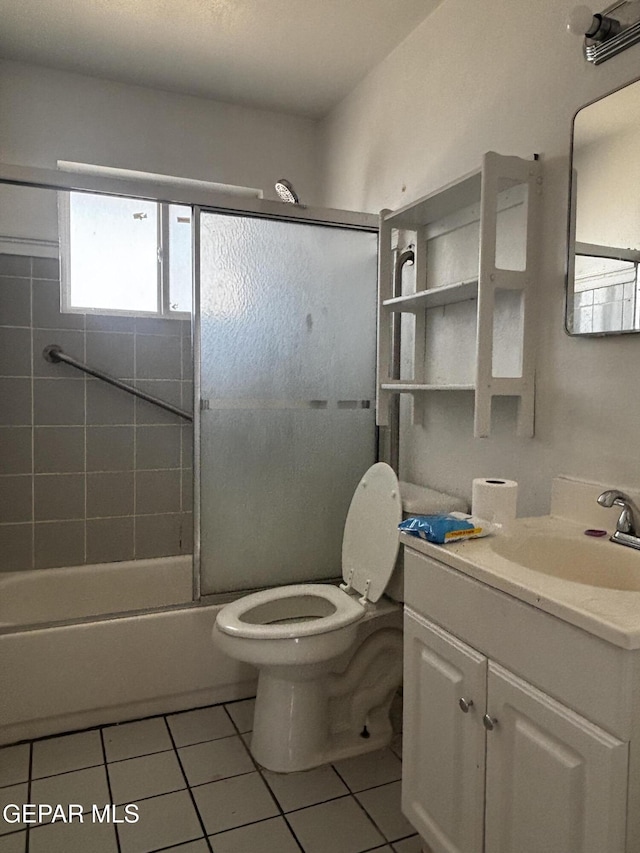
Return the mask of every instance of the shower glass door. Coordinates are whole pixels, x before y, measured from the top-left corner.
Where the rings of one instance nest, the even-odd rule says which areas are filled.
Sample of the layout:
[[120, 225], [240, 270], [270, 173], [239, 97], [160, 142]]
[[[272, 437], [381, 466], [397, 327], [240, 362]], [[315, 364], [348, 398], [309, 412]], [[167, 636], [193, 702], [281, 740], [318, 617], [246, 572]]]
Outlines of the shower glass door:
[[214, 594], [340, 576], [342, 530], [353, 491], [364, 471], [375, 461], [376, 439], [374, 416], [375, 380], [377, 235], [368, 230], [204, 212], [200, 216], [200, 481], [200, 528], [201, 594]]

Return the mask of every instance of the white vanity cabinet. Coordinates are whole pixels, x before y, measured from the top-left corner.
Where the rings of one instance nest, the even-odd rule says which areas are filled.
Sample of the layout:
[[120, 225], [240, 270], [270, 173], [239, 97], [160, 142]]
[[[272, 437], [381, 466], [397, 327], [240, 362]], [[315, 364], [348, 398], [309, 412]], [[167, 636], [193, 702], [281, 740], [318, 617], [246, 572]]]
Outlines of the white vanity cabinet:
[[[403, 810], [433, 853], [630, 853], [638, 850], [626, 836], [630, 719], [619, 707], [619, 719], [610, 718], [609, 706], [630, 697], [610, 694], [611, 671], [602, 680], [603, 700], [589, 720], [583, 712], [601, 694], [596, 685], [606, 643], [408, 548], [405, 553], [406, 586], [404, 703]], [[562, 645], [564, 628], [574, 633]], [[609, 716], [611, 725], [608, 731], [600, 723]], [[569, 673], [579, 667], [576, 679]]]

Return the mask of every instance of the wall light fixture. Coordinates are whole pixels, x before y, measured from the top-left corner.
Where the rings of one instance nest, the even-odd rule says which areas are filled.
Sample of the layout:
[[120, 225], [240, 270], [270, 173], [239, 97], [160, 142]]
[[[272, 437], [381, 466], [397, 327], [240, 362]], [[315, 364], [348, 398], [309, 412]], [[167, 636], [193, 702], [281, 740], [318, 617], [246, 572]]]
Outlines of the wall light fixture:
[[622, 0], [611, 5], [599, 13], [592, 12], [590, 8], [583, 5], [575, 7], [570, 14], [567, 24], [568, 31], [584, 38], [584, 55], [586, 60], [597, 65], [616, 55], [640, 40], [640, 0]]

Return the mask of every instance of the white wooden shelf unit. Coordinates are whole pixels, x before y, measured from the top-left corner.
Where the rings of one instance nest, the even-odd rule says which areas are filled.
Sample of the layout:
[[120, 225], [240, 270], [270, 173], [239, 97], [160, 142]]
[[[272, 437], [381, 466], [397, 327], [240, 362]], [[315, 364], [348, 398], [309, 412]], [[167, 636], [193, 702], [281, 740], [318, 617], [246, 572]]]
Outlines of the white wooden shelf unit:
[[[437, 391], [462, 391], [475, 393], [474, 436], [483, 437], [490, 435], [492, 400], [498, 396], [518, 397], [517, 435], [532, 436], [534, 428], [534, 352], [532, 305], [538, 247], [539, 212], [542, 178], [540, 162], [487, 152], [480, 169], [463, 178], [396, 211], [381, 211], [380, 218], [377, 424], [388, 426], [391, 397], [399, 393], [411, 393], [414, 401], [414, 422], [422, 422], [426, 393]], [[448, 306], [474, 301], [475, 350], [472, 364], [465, 368], [469, 381], [430, 376], [427, 314], [433, 309], [441, 309], [439, 321], [446, 326]], [[457, 238], [472, 241], [471, 251], [475, 266], [474, 245], [477, 240], [477, 272], [464, 280], [442, 281], [444, 266], [432, 263], [433, 240], [457, 231]], [[412, 379], [397, 378], [392, 363], [394, 313], [415, 314]], [[414, 246], [416, 293], [394, 295], [394, 254], [402, 244]], [[520, 294], [517, 323], [496, 320], [502, 291]], [[510, 243], [518, 244], [516, 270], [497, 266], [497, 254], [509, 257]], [[514, 348], [508, 369], [500, 368], [496, 353], [498, 346]], [[498, 232], [508, 218], [516, 209], [520, 211], [502, 236]]]

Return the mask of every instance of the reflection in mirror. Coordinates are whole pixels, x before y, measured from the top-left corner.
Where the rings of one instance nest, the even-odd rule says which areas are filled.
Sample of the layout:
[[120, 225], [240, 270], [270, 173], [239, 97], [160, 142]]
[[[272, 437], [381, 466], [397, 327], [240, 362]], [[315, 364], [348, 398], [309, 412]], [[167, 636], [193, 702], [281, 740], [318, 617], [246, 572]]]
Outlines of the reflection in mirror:
[[567, 295], [566, 327], [570, 334], [606, 335], [640, 331], [640, 301], [638, 297], [638, 266], [640, 256], [640, 80], [579, 110], [574, 120]]

